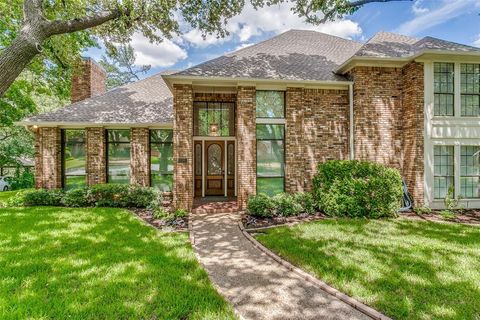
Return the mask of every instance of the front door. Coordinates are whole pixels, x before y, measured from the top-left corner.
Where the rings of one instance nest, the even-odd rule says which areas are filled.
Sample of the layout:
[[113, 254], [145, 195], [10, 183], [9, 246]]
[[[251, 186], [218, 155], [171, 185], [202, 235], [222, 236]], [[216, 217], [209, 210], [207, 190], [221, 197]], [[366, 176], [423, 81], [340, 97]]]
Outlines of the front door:
[[205, 141], [205, 168], [205, 195], [225, 195], [224, 182], [224, 163], [225, 141]]

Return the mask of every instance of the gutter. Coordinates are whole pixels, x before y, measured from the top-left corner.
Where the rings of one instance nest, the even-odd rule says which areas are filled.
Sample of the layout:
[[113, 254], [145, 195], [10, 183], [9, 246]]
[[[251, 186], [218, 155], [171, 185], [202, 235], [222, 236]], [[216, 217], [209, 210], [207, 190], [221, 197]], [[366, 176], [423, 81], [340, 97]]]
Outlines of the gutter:
[[353, 84], [349, 84], [349, 142], [350, 156], [350, 160], [354, 160], [355, 159], [354, 148], [354, 105], [353, 96], [354, 98], [353, 91]]
[[172, 128], [174, 123], [128, 123], [103, 123], [81, 122], [70, 122], [62, 121], [58, 122], [52, 121], [19, 121], [14, 123], [14, 125], [19, 126], [23, 126], [54, 127], [77, 128], [91, 128], [95, 127], [112, 128], [135, 128], [139, 127], [160, 128]]

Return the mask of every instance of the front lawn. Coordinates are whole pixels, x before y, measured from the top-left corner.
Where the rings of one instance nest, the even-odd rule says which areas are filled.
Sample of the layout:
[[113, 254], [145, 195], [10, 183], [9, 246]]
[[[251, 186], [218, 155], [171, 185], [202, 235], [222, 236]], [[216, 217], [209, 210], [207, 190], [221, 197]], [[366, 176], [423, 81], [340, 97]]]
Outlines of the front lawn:
[[332, 219], [286, 227], [273, 228], [255, 236], [259, 241], [292, 263], [314, 274], [334, 287], [396, 319], [480, 319], [480, 227], [409, 220], [406, 219], [388, 220], [374, 220]]
[[0, 209], [0, 319], [7, 319], [228, 319], [235, 318], [231, 307], [217, 294], [204, 271], [196, 261], [186, 234], [160, 232], [144, 224], [125, 210], [104, 208], [74, 209], [44, 207]]

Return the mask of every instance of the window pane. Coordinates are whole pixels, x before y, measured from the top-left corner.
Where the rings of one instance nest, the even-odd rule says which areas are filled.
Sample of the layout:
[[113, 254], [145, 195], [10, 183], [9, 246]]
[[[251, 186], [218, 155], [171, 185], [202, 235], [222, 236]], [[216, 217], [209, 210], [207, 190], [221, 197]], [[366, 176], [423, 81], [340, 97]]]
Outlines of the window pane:
[[108, 130], [108, 183], [128, 184], [130, 179], [130, 130]]
[[256, 91], [256, 114], [257, 118], [285, 118], [285, 95], [283, 91]]
[[480, 198], [480, 163], [479, 159], [480, 155], [480, 146], [462, 146], [461, 149], [460, 183], [461, 189], [461, 193], [462, 197], [467, 198]]
[[480, 116], [480, 64], [461, 64], [461, 116]]
[[171, 143], [173, 131], [171, 130], [151, 130], [150, 133], [151, 179], [151, 186], [165, 192], [169, 192], [172, 190], [173, 182], [173, 144]]
[[284, 176], [284, 145], [283, 141], [279, 140], [277, 141], [273, 140], [258, 140], [257, 143], [257, 176], [262, 177], [280, 177]]
[[284, 178], [257, 178], [257, 194], [263, 193], [272, 196], [276, 195], [276, 194], [284, 192]]
[[257, 139], [284, 139], [284, 125], [265, 124], [257, 125], [256, 130]]
[[434, 116], [454, 116], [454, 63], [434, 63], [434, 91], [435, 95], [434, 100]]
[[64, 162], [63, 161], [64, 177], [64, 187], [68, 189], [77, 188], [85, 186], [86, 172], [85, 130], [64, 130], [63, 133], [64, 144], [62, 149]]
[[234, 122], [234, 116], [235, 112], [233, 103], [217, 102], [194, 102], [194, 135], [199, 136], [233, 136], [235, 127]]
[[156, 129], [154, 130], [150, 130], [150, 141], [153, 143], [158, 142], [156, 143], [165, 142], [172, 142], [173, 140], [173, 130], [171, 129]]
[[439, 199], [443, 199], [447, 194], [449, 188], [454, 185], [454, 146], [434, 146], [434, 198]]
[[109, 130], [107, 131], [108, 135], [108, 141], [111, 142], [130, 142], [130, 130], [126, 129], [127, 130]]

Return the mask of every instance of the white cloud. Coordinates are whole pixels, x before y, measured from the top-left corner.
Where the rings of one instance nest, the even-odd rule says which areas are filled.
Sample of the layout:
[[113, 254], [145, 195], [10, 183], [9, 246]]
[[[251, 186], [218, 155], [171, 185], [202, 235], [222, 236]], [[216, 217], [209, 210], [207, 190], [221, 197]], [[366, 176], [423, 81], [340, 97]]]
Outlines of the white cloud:
[[478, 39], [473, 42], [473, 45], [477, 47], [480, 47], [480, 33], [478, 36]]
[[413, 35], [457, 17], [471, 10], [473, 6], [478, 6], [477, 0], [445, 0], [436, 8], [419, 15], [411, 20], [406, 22], [400, 26], [397, 30], [398, 33], [409, 35]]
[[255, 43], [244, 43], [242, 44], [241, 44], [236, 47], [235, 47], [234, 51], [236, 51], [250, 46], [254, 44]]
[[169, 39], [164, 39], [160, 44], [152, 43], [142, 35], [138, 34], [135, 34], [132, 39], [131, 45], [135, 49], [136, 55], [136, 64], [141, 65], [149, 64], [153, 67], [170, 67], [179, 61], [187, 58], [187, 52], [178, 45]]
[[415, 15], [419, 15], [424, 14], [430, 11], [429, 10], [429, 9], [425, 7], [422, 7], [423, 0], [416, 0], [413, 5], [412, 7], [412, 11]]
[[219, 44], [236, 39], [243, 43], [245, 43], [253, 37], [258, 36], [264, 33], [272, 33], [277, 34], [292, 29], [297, 29], [314, 30], [346, 38], [351, 38], [362, 34], [362, 30], [357, 23], [347, 19], [327, 23], [317, 26], [312, 25], [305, 22], [291, 11], [291, 6], [284, 4], [269, 6], [255, 10], [251, 4], [247, 3], [240, 15], [233, 17], [228, 23], [226, 28], [231, 34], [226, 38], [216, 38], [216, 36], [208, 36], [204, 41], [199, 30], [192, 30], [186, 33], [183, 38], [197, 47], [206, 47], [212, 45]]

